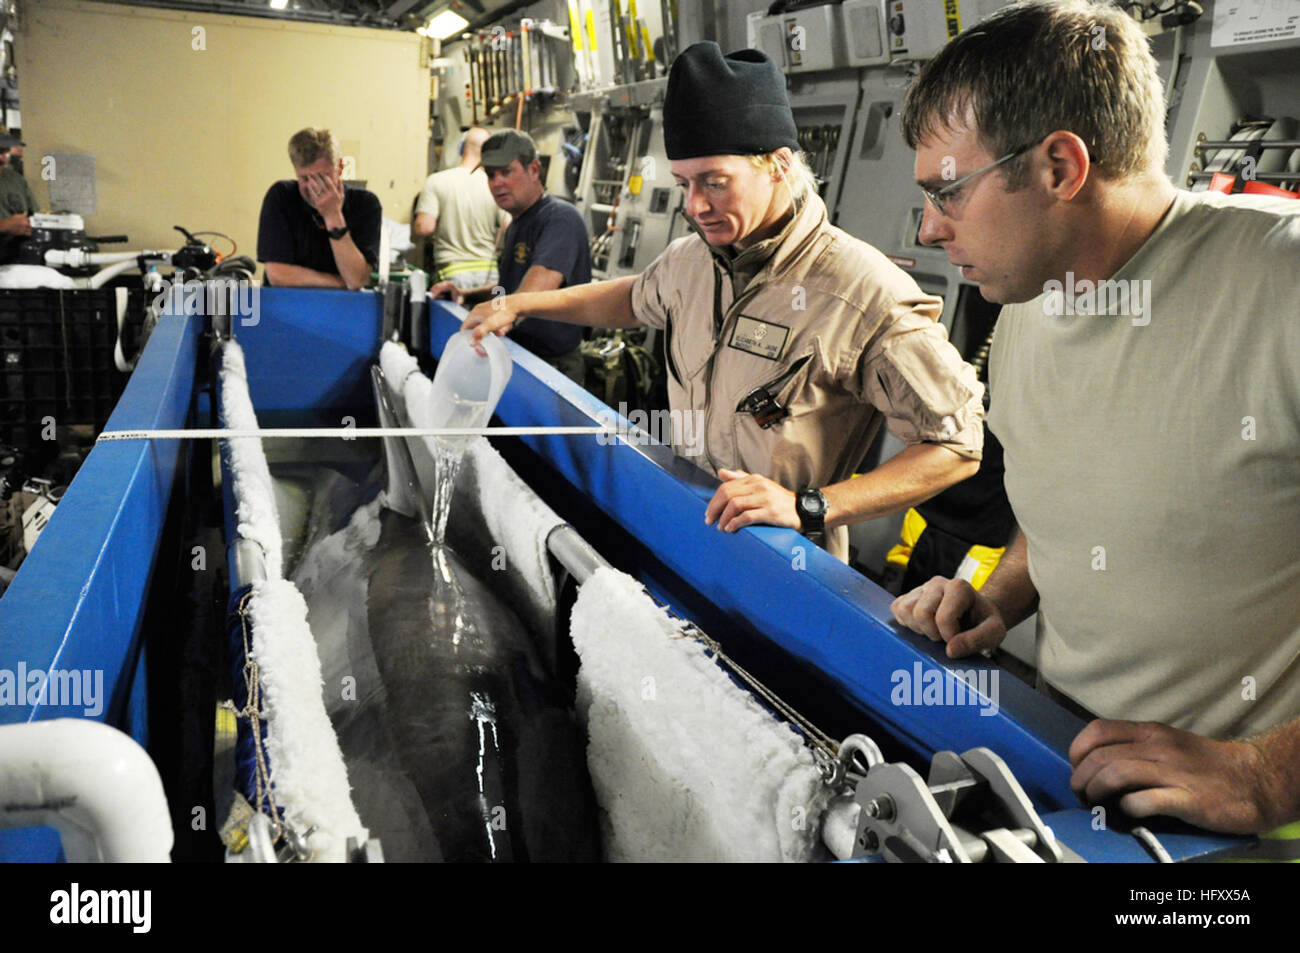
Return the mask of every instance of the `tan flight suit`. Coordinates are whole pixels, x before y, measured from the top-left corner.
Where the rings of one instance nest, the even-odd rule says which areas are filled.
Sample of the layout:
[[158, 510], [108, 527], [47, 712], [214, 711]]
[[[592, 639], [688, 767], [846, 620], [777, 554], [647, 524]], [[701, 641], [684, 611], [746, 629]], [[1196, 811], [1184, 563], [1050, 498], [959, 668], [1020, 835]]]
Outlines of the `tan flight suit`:
[[[792, 490], [805, 486], [819, 488], [850, 478], [863, 460], [883, 420], [904, 444], [935, 443], [973, 460], [981, 457], [983, 442], [982, 383], [947, 339], [946, 329], [937, 322], [941, 300], [923, 293], [913, 280], [873, 247], [828, 224], [824, 202], [811, 195], [781, 233], [736, 255], [711, 247], [695, 233], [675, 241], [639, 276], [632, 289], [632, 309], [639, 323], [664, 330], [670, 410], [703, 413], [703, 455], [692, 458], [705, 469], [736, 468], [763, 475]], [[765, 385], [789, 415], [766, 430], [738, 407], [753, 390]], [[827, 550], [842, 560], [848, 559], [847, 527], [828, 533]]]

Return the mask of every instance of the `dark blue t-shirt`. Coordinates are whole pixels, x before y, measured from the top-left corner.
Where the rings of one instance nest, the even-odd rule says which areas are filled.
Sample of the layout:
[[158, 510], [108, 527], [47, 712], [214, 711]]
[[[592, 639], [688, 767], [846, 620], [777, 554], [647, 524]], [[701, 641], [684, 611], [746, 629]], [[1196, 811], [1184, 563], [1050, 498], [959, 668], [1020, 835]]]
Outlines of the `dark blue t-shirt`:
[[[539, 265], [563, 274], [562, 288], [587, 283], [591, 280], [591, 262], [589, 240], [581, 215], [573, 205], [545, 193], [536, 203], [511, 223], [506, 234], [499, 266], [499, 282], [507, 293], [515, 293], [531, 265]], [[572, 352], [581, 343], [583, 330], [579, 325], [536, 318], [529, 318], [510, 333], [512, 338], [539, 356], [554, 357]]]
[[[275, 262], [300, 266], [329, 274], [339, 274], [322, 216], [302, 198], [296, 180], [281, 180], [271, 186], [263, 201], [259, 221], [257, 257], [260, 262]], [[364, 189], [345, 187], [342, 213], [354, 243], [372, 268], [377, 267], [382, 216], [382, 206], [376, 195]]]

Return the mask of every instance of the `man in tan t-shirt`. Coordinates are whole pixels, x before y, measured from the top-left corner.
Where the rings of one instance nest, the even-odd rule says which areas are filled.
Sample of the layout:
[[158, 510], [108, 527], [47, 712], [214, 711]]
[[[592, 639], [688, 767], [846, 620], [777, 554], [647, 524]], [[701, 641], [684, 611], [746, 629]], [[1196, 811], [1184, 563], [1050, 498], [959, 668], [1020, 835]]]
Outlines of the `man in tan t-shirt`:
[[1144, 33], [1123, 11], [1078, 0], [1056, 0], [1006, 8], [954, 39], [922, 72], [910, 89], [902, 120], [926, 203], [919, 239], [943, 249], [988, 300], [1003, 303], [990, 359], [990, 427], [1004, 445], [1007, 492], [1021, 531], [980, 592], [964, 581], [936, 578], [894, 601], [897, 621], [946, 645], [952, 659], [999, 645], [1009, 628], [1038, 610], [1038, 675], [1047, 693], [1097, 715], [1071, 744], [1072, 788], [1089, 804], [1111, 800], [1133, 817], [1165, 814], [1224, 833], [1268, 833], [1273, 857], [1300, 828], [1300, 478], [1300, 334], [1294, 316], [1300, 289], [1300, 201], [1179, 192], [1167, 178], [1162, 85]]
[[495, 202], [480, 162], [482, 146], [489, 137], [487, 130], [476, 127], [467, 132], [461, 142], [461, 160], [458, 166], [429, 175], [417, 204], [412, 230], [414, 238], [433, 238], [436, 281], [449, 281], [463, 289], [495, 284], [497, 280], [496, 245], [510, 218]]

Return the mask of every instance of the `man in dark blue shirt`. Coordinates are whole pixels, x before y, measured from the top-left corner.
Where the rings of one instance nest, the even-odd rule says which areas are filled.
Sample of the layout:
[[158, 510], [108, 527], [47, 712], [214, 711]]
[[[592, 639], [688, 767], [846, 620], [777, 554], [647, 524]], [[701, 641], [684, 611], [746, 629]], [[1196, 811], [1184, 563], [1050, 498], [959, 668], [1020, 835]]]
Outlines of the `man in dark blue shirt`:
[[[482, 161], [494, 199], [513, 219], [507, 231], [499, 262], [499, 286], [486, 286], [462, 292], [446, 281], [432, 287], [432, 295], [451, 294], [458, 303], [474, 304], [495, 294], [552, 290], [587, 283], [592, 279], [589, 240], [581, 214], [570, 204], [545, 193], [535, 143], [526, 133], [507, 129], [490, 137], [483, 145]], [[578, 349], [582, 339], [582, 327], [573, 324], [536, 318], [517, 324], [510, 337], [581, 384], [584, 364]]]
[[341, 181], [342, 161], [333, 137], [328, 130], [307, 128], [295, 134], [289, 142], [289, 154], [297, 180], [282, 180], [272, 185], [265, 196], [260, 213], [257, 258], [265, 264], [266, 284], [283, 287], [361, 288], [367, 284], [372, 270], [377, 266], [382, 210], [379, 198], [365, 189], [344, 188]]

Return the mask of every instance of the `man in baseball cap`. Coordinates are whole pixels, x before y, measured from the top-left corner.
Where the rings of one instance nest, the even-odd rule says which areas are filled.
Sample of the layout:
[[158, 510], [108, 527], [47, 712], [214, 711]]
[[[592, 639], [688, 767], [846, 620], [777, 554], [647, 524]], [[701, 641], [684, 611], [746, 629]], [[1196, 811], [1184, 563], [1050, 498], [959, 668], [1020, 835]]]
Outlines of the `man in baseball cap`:
[[7, 160], [6, 165], [10, 167], [20, 175], [24, 174], [23, 161], [25, 143], [21, 140], [18, 130], [5, 134], [14, 140], [7, 148]]
[[[480, 333], [506, 333], [526, 314], [587, 325], [654, 327], [665, 332], [670, 410], [702, 426], [703, 440], [674, 433], [674, 448], [723, 480], [705, 511], [704, 521], [730, 533], [757, 522], [791, 527], [847, 559], [847, 524], [905, 510], [977, 471], [983, 444], [982, 386], [936, 322], [942, 304], [876, 250], [831, 225], [815, 179], [798, 149], [797, 131], [780, 68], [758, 50], [724, 54], [716, 43], [702, 41], [683, 51], [672, 64], [664, 104], [664, 143], [693, 233], [674, 242], [640, 275], [542, 294], [515, 294], [474, 309], [465, 323]], [[868, 475], [851, 479], [884, 422], [908, 447]]]
[[538, 159], [538, 153], [535, 142], [529, 134], [519, 130], [507, 129], [493, 134], [485, 141], [481, 158], [481, 165], [486, 169], [505, 168], [517, 159], [525, 166]]
[[[474, 303], [489, 298], [497, 286], [508, 294], [545, 292], [582, 285], [591, 281], [590, 245], [581, 214], [570, 204], [546, 193], [536, 144], [526, 132], [509, 129], [494, 133], [483, 145], [481, 162], [496, 204], [513, 218], [506, 232], [499, 262], [499, 285], [460, 291], [450, 281], [438, 282], [430, 291], [435, 295], [450, 294], [456, 301]], [[514, 330], [512, 338], [581, 384], [585, 369], [579, 349], [584, 332], [578, 325], [541, 319]]]

